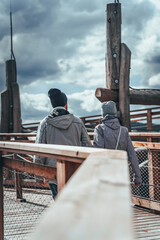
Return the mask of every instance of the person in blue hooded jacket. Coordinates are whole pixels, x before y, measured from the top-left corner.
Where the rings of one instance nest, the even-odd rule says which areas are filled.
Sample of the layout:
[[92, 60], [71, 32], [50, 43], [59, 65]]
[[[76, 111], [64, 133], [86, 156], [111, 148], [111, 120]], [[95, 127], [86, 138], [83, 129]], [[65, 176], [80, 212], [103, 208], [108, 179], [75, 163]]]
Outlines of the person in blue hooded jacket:
[[139, 166], [137, 157], [130, 137], [127, 128], [120, 125], [120, 123], [117, 117], [117, 110], [115, 102], [111, 101], [107, 101], [109, 102], [104, 102], [101, 107], [102, 109], [102, 114], [103, 120], [102, 118], [102, 123], [96, 126], [94, 133], [94, 141], [93, 143], [94, 147], [101, 148], [112, 149], [123, 150], [127, 151], [128, 157], [129, 162], [130, 160], [131, 166], [135, 175], [134, 180], [135, 186], [139, 186], [142, 182], [142, 180]]

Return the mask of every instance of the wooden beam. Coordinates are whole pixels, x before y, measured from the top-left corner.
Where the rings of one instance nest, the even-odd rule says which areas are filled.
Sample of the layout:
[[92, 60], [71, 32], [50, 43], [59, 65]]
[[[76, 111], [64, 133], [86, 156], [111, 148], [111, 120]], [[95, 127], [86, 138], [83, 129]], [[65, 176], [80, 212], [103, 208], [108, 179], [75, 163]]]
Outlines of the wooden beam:
[[106, 15], [106, 32], [107, 44], [106, 63], [106, 85], [108, 89], [118, 89], [119, 87], [120, 64], [120, 58], [121, 38], [121, 6], [120, 2], [115, 4], [107, 4]]
[[[160, 167], [159, 160], [159, 154], [157, 150], [153, 150], [155, 151], [149, 149], [148, 154], [148, 169], [149, 187], [149, 196], [151, 200], [155, 200], [159, 201], [160, 197], [160, 193], [159, 189], [160, 183], [160, 176], [159, 171]], [[150, 140], [152, 140], [151, 138]]]
[[134, 197], [132, 197], [132, 202], [137, 205], [140, 206], [153, 210], [160, 211], [160, 203], [156, 201], [152, 201], [145, 199]]
[[[141, 89], [129, 89], [130, 103], [131, 104], [148, 105], [160, 105], [160, 90], [156, 90], [148, 89], [147, 90]], [[111, 90], [104, 88], [97, 88], [95, 94], [96, 97], [102, 102], [109, 101], [111, 100], [117, 102], [119, 101], [118, 93], [119, 92], [115, 90]]]
[[44, 156], [58, 159], [63, 160], [76, 162], [80, 163], [90, 155], [90, 153], [97, 152], [103, 152], [106, 150], [104, 149], [91, 148], [72, 146], [48, 144], [38, 144], [28, 143], [8, 142], [0, 141], [0, 151], [12, 152], [28, 154], [35, 155]]
[[58, 192], [62, 191], [61, 190], [65, 185], [70, 178], [77, 169], [79, 168], [80, 164], [71, 162], [67, 162], [58, 160], [57, 163], [57, 182]]
[[58, 160], [57, 163], [57, 184], [58, 194], [64, 186], [66, 182], [66, 175], [65, 162], [63, 161]]
[[26, 172], [32, 175], [34, 175], [42, 177], [47, 177], [45, 178], [56, 180], [56, 169], [52, 167], [42, 165], [26, 162], [25, 162], [21, 160], [16, 159], [16, 160], [13, 159], [3, 158], [3, 165], [4, 167], [14, 169], [14, 170], [22, 172]]
[[140, 142], [132, 141], [134, 147], [136, 148], [141, 147], [145, 147], [151, 149], [160, 149], [160, 143], [150, 142]]
[[[46, 240], [53, 239], [53, 234], [55, 239], [64, 240], [64, 239], [69, 240], [74, 239], [78, 240], [87, 239], [99, 240], [106, 239], [111, 239], [118, 240], [123, 239], [132, 240], [134, 239], [132, 223], [132, 213], [129, 178], [128, 171], [127, 155], [125, 151], [112, 150], [105, 154], [100, 153], [90, 155], [76, 172], [60, 193], [56, 200], [56, 204], [54, 204], [49, 208], [37, 229], [32, 238], [34, 240], [40, 240], [44, 239]], [[123, 171], [123, 179], [121, 174]]]
[[127, 46], [123, 43], [121, 45], [121, 59], [120, 72], [119, 91], [119, 104], [120, 116], [122, 125], [128, 128], [130, 132], [131, 129], [130, 122], [130, 105], [129, 86], [130, 70], [130, 66], [131, 52]]

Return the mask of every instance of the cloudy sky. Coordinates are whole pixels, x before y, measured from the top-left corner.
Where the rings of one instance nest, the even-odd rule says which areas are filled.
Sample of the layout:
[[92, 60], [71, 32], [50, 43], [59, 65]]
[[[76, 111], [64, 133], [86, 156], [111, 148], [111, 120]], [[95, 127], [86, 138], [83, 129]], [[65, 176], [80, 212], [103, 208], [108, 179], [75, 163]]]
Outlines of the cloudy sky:
[[[50, 88], [59, 88], [67, 94], [69, 101], [69, 111], [78, 116], [85, 116], [100, 113], [100, 104], [94, 95], [97, 87], [105, 87], [105, 67], [106, 35], [105, 14], [106, 4], [115, 2], [107, 0], [41, 0], [11, 0], [13, 19], [13, 33], [14, 53], [17, 61], [18, 81], [21, 97], [22, 122], [39, 121], [51, 110], [51, 108], [47, 93]], [[131, 65], [130, 86], [137, 88], [160, 88], [160, 33], [159, 29], [160, 23], [160, 1], [154, 0], [121, 0], [122, 8], [122, 42], [126, 43], [132, 53]], [[9, 60], [10, 56], [10, 29], [9, 24], [10, 0], [0, 0], [0, 91], [5, 90], [5, 61]]]

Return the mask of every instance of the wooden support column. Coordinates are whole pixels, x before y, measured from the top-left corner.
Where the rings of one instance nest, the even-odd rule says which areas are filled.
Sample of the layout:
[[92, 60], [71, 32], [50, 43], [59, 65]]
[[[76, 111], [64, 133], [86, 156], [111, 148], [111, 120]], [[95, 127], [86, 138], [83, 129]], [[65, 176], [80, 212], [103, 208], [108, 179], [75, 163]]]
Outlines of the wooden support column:
[[3, 202], [3, 163], [2, 156], [2, 152], [0, 152], [0, 239], [3, 240], [4, 238], [4, 217]]
[[21, 179], [21, 175], [15, 171], [15, 180], [16, 194], [16, 198], [17, 200], [21, 200], [22, 198], [22, 192]]
[[57, 187], [58, 193], [59, 193], [61, 189], [62, 189], [66, 182], [66, 178], [65, 173], [66, 175], [65, 166], [65, 161], [58, 160], [57, 163]]
[[16, 64], [15, 60], [9, 60], [7, 61], [6, 62], [6, 90], [4, 90], [1, 94], [1, 98], [2, 104], [1, 109], [1, 132], [21, 132], [21, 113], [20, 104], [19, 87], [17, 83], [17, 79]]
[[152, 116], [151, 109], [148, 109], [147, 112], [147, 130], [151, 131], [152, 129]]
[[123, 43], [121, 45], [121, 60], [120, 73], [119, 92], [119, 108], [121, 115], [121, 121], [122, 125], [128, 128], [130, 132], [131, 129], [130, 122], [130, 107], [129, 90], [129, 86], [130, 70], [130, 66], [131, 52], [127, 46]]
[[58, 160], [57, 163], [57, 188], [59, 193], [60, 191], [63, 187], [73, 174], [76, 171], [80, 165], [80, 163], [69, 162]]
[[[16, 200], [20, 202], [24, 202], [27, 201], [23, 198], [22, 191], [22, 177], [20, 172], [19, 174], [16, 170], [15, 173], [15, 181], [16, 195]], [[15, 154], [14, 153], [13, 159], [16, 160], [15, 158]]]
[[107, 89], [117, 89], [119, 88], [119, 84], [120, 64], [120, 58], [121, 38], [121, 4], [119, 3], [115, 3], [111, 4], [107, 4], [106, 15], [106, 34], [107, 44], [106, 63], [106, 85]]
[[[5, 180], [12, 179], [12, 174], [10, 170], [6, 168], [4, 172], [4, 176]], [[10, 137], [8, 136], [3, 136], [3, 141], [10, 141]], [[3, 151], [3, 155], [7, 155], [8, 153], [5, 151]]]
[[155, 186], [160, 186], [160, 175], [159, 171], [160, 167], [158, 159], [158, 151], [154, 150], [150, 150], [148, 153], [148, 168], [149, 184], [149, 196], [151, 199], [152, 200], [160, 200], [160, 189], [157, 187]]

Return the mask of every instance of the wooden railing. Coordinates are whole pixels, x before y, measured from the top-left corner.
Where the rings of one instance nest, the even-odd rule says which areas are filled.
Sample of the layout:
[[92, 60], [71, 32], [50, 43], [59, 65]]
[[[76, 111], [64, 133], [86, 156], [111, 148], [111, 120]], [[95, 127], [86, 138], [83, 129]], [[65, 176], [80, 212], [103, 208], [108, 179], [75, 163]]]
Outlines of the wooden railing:
[[[130, 191], [128, 170], [127, 155], [125, 151], [120, 151], [100, 149], [65, 146], [39, 144], [10, 142], [0, 142], [0, 149], [1, 155], [0, 164], [0, 239], [4, 240], [3, 211], [3, 167], [13, 169], [19, 172], [26, 172], [37, 176], [46, 177], [49, 179], [57, 179], [59, 193], [73, 173], [79, 168], [66, 186], [61, 192], [56, 201], [56, 204], [49, 210], [48, 214], [42, 222], [32, 239], [49, 239], [52, 235], [56, 239], [109, 239], [107, 238], [116, 240], [123, 239], [133, 240], [132, 225], [132, 214], [130, 200]], [[17, 160], [8, 159], [2, 155], [4, 151], [8, 153], [29, 154], [49, 157], [57, 159], [57, 169]], [[46, 223], [51, 216], [51, 225]]]
[[153, 128], [152, 124], [154, 119], [160, 119], [160, 107], [155, 107], [153, 108], [147, 108], [143, 109], [135, 110], [130, 111], [130, 116], [131, 122], [138, 122], [145, 121], [147, 124], [147, 130], [151, 131]]
[[[156, 107], [152, 108], [147, 108], [135, 110], [130, 111], [130, 119], [131, 123], [145, 121], [147, 128], [149, 131], [153, 130], [153, 125], [152, 127], [153, 120], [158, 119], [160, 119], [160, 107]], [[88, 123], [92, 129], [93, 128], [98, 124], [101, 122], [101, 115], [99, 114], [100, 115], [96, 115], [80, 117], [86, 126], [87, 126]], [[36, 131], [39, 124], [39, 122], [34, 122], [32, 123], [28, 123], [22, 124], [22, 128], [25, 130], [26, 129], [30, 129], [31, 131], [35, 130]]]

